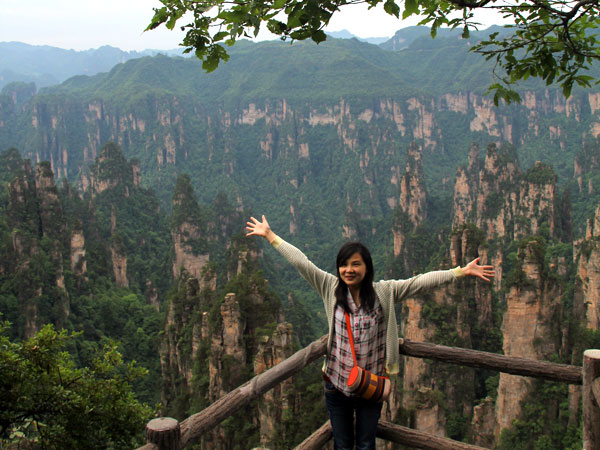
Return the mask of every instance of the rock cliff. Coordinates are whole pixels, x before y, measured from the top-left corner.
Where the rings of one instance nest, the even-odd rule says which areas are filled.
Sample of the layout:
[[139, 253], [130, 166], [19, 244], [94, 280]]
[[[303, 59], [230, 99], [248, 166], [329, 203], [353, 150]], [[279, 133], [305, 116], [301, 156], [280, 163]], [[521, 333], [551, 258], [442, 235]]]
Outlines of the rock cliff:
[[[484, 348], [485, 331], [493, 328], [491, 291], [489, 286], [469, 280], [463, 280], [406, 300], [402, 306], [402, 329], [405, 337], [416, 341], [433, 342], [445, 345], [468, 348]], [[477, 384], [479, 375], [472, 370], [439, 363], [432, 363], [419, 358], [405, 358], [402, 370], [402, 407], [408, 414], [408, 424], [436, 435], [457, 438], [466, 431], [463, 419], [472, 417]], [[452, 266], [463, 266], [479, 254], [485, 253], [485, 235], [475, 227], [463, 225], [452, 234], [450, 252]]]
[[[241, 222], [240, 213], [222, 197], [216, 199], [213, 205], [215, 217], [197, 202], [189, 178], [182, 176], [178, 181], [173, 198], [172, 240], [175, 252], [173, 267], [177, 287], [168, 298], [169, 309], [161, 349], [161, 363], [164, 380], [163, 401], [165, 414], [184, 415], [199, 411], [246, 381], [254, 374], [259, 374], [284, 360], [292, 353], [293, 337], [292, 326], [283, 322], [280, 303], [267, 288], [267, 282], [257, 272], [258, 250], [254, 241], [232, 234], [232, 229]], [[207, 434], [202, 441], [203, 448], [228, 449], [240, 444], [248, 427], [241, 424], [250, 421], [260, 429], [260, 443], [267, 444], [280, 437], [282, 414], [294, 407], [296, 400], [289, 380], [268, 393], [254, 406], [248, 406], [231, 418], [232, 424], [224, 424]], [[213, 261], [225, 258], [225, 263], [218, 272]]]
[[[213, 288], [214, 282], [205, 270], [204, 277], [200, 280], [183, 271], [179, 275], [177, 292], [171, 297], [163, 341], [161, 347], [161, 364], [165, 383], [163, 387], [163, 403], [166, 411], [191, 414], [200, 410], [243, 383], [254, 374], [258, 375], [289, 357], [293, 351], [292, 326], [281, 322], [271, 332], [257, 326], [258, 322], [263, 323], [265, 319], [274, 324], [278, 314], [273, 314], [273, 300], [262, 296], [259, 286], [249, 286], [250, 294], [242, 287], [246, 282], [243, 273], [236, 283], [242, 290], [237, 293], [228, 293], [221, 299], [215, 298]], [[285, 412], [294, 409], [295, 399], [290, 379], [268, 393], [254, 406], [249, 406], [235, 416], [233, 420], [252, 421], [260, 428], [260, 443], [267, 444], [280, 434], [278, 426]], [[210, 432], [202, 441], [203, 448], [227, 449], [240, 439], [241, 428], [234, 432], [225, 425]]]
[[[286, 416], [296, 412], [296, 398], [294, 391], [292, 378], [289, 378], [273, 389], [267, 392], [258, 403], [258, 419], [260, 426], [260, 443], [267, 447], [281, 431], [278, 427]], [[265, 335], [261, 336], [257, 353], [254, 359], [254, 375], [258, 375], [289, 358], [293, 353], [293, 329], [290, 323], [279, 323], [271, 336]]]
[[600, 247], [599, 243], [600, 233], [600, 205], [593, 216], [588, 220], [585, 238], [579, 243], [577, 251], [577, 277], [575, 285], [575, 293], [578, 309], [581, 311], [586, 328], [597, 331], [600, 327]]
[[61, 204], [58, 198], [53, 176], [48, 164], [41, 163], [36, 166], [34, 171], [28, 161], [21, 161], [17, 174], [8, 185], [9, 213], [8, 222], [12, 230], [12, 253], [3, 257], [11, 265], [3, 270], [19, 273], [18, 291], [17, 295], [25, 321], [25, 336], [30, 337], [38, 331], [42, 323], [48, 317], [39, 317], [39, 307], [48, 308], [48, 303], [57, 310], [55, 320], [59, 326], [64, 324], [69, 314], [69, 299], [65, 287], [63, 256], [67, 238]]
[[[492, 285], [472, 280], [465, 280], [407, 300], [402, 307], [402, 326], [404, 335], [410, 339], [503, 353], [508, 355], [547, 360], [558, 355], [568, 359], [571, 333], [560, 317], [570, 314], [560, 300], [566, 290], [565, 277], [569, 269], [569, 250], [559, 241], [571, 232], [569, 218], [561, 219], [561, 213], [570, 214], [569, 199], [563, 200], [557, 192], [557, 178], [551, 167], [538, 162], [526, 171], [521, 171], [515, 152], [509, 147], [498, 148], [493, 143], [487, 147], [484, 160], [480, 160], [478, 146], [472, 145], [469, 151], [467, 164], [457, 169], [453, 205], [453, 228], [447, 249], [447, 257], [452, 267], [462, 266], [479, 255], [483, 263], [494, 264], [497, 275]], [[488, 446], [496, 445], [502, 430], [511, 427], [514, 419], [522, 416], [521, 403], [539, 388], [529, 379], [501, 374], [498, 388], [492, 390], [493, 375], [482, 371], [455, 368], [414, 358], [406, 358], [403, 367], [400, 405], [407, 414], [407, 423], [438, 435], [472, 436], [473, 442]], [[580, 257], [581, 297], [585, 296], [586, 282], [593, 282], [593, 276], [586, 278], [590, 265], [586, 257]], [[506, 312], [499, 314], [499, 300], [506, 303]], [[571, 394], [571, 404], [576, 405], [576, 391]], [[481, 404], [473, 409], [475, 398], [481, 398]], [[594, 245], [585, 244], [588, 250]]]
[[[168, 166], [185, 164], [194, 158], [190, 148], [199, 138], [194, 139], [196, 124], [203, 130], [203, 140], [209, 143], [209, 156], [220, 161], [226, 170], [232, 169], [239, 164], [222, 132], [243, 127], [260, 127], [263, 131], [257, 135], [255, 145], [268, 160], [284, 155], [310, 160], [313, 156], [305, 136], [317, 127], [334, 128], [339, 146], [350, 152], [358, 151], [361, 130], [367, 125], [373, 128], [366, 137], [372, 147], [388, 153], [394, 134], [419, 142], [429, 152], [443, 152], [450, 144], [445, 137], [454, 131], [446, 128], [444, 117], [449, 113], [459, 116], [465, 124], [463, 132], [474, 136], [483, 132], [492, 141], [502, 140], [518, 146], [547, 132], [555, 143], [564, 148], [566, 136], [563, 127], [545, 124], [544, 118], [552, 115], [568, 119], [584, 128], [583, 133], [597, 137], [600, 126], [595, 117], [598, 94], [593, 93], [566, 101], [556, 92], [546, 90], [537, 92], [531, 91], [521, 93], [525, 101], [514, 110], [507, 108], [496, 108], [491, 100], [472, 92], [448, 93], [435, 98], [411, 95], [401, 98], [377, 98], [370, 104], [363, 102], [359, 107], [346, 98], [320, 107], [306, 107], [284, 98], [266, 102], [250, 101], [235, 109], [221, 108], [210, 110], [193, 98], [182, 99], [176, 95], [150, 96], [143, 111], [133, 105], [125, 109], [116, 107], [109, 98], [90, 101], [66, 99], [58, 103], [49, 98], [38, 102], [27, 109], [31, 131], [42, 144], [41, 148], [25, 148], [27, 155], [36, 160], [49, 160], [55, 172], [62, 176], [76, 174], [81, 161], [93, 162], [104, 142], [111, 140], [122, 146], [127, 154], [140, 144], [145, 150], [140, 160], [144, 173], [150, 164], [159, 169]], [[67, 123], [74, 114], [84, 131], [81, 138], [67, 135]], [[225, 145], [225, 158], [214, 152], [214, 146]], [[185, 119], [191, 114], [197, 118], [197, 124]], [[365, 172], [365, 182], [373, 182], [372, 176]], [[591, 111], [592, 116], [584, 115], [581, 111]], [[292, 177], [300, 184], [301, 178]], [[522, 120], [528, 125], [519, 126]]]
[[[507, 283], [509, 288], [506, 298], [507, 308], [504, 314], [502, 326], [503, 342], [503, 352], [507, 355], [539, 360], [549, 360], [553, 354], [559, 353], [562, 347], [561, 335], [562, 331], [561, 321], [556, 319], [562, 316], [560, 299], [562, 295], [561, 287], [551, 275], [550, 270], [557, 276], [559, 270], [556, 266], [552, 269], [545, 267], [545, 253], [544, 242], [539, 238], [532, 238], [522, 242], [518, 256], [518, 264]], [[502, 429], [511, 427], [513, 420], [522, 414], [522, 401], [533, 391], [534, 379], [501, 373], [496, 404], [496, 415], [497, 425], [495, 433], [497, 437]]]

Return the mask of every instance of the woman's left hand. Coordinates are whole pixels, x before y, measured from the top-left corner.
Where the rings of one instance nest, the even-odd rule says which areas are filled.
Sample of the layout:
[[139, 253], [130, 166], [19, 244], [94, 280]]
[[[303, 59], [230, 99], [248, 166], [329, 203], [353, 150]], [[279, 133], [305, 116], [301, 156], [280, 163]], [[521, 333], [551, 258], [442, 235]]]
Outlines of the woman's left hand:
[[491, 277], [492, 278], [496, 275], [493, 266], [489, 265], [479, 265], [480, 258], [479, 257], [472, 261], [463, 268], [462, 269], [465, 275], [478, 277], [485, 281], [489, 282]]

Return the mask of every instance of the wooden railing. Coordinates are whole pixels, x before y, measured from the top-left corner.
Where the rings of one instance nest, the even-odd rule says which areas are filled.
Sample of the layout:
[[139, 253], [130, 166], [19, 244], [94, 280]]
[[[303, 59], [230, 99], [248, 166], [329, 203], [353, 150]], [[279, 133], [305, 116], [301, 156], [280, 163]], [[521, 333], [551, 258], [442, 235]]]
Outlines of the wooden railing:
[[[489, 369], [512, 374], [572, 384], [582, 384], [583, 412], [583, 450], [600, 450], [600, 350], [588, 350], [584, 353], [583, 367], [539, 361], [471, 350], [400, 339], [399, 344], [400, 353], [408, 356], [431, 359], [457, 365]], [[180, 423], [171, 418], [157, 418], [148, 423], [146, 429], [147, 444], [138, 450], [180, 450], [191, 444], [198, 443], [203, 435], [253, 400], [263, 394], [325, 354], [327, 336], [323, 336], [276, 366], [255, 377], [224, 396], [202, 411], [189, 417]], [[379, 421], [377, 436], [396, 443], [428, 450], [486, 450], [480, 447], [429, 434], [383, 421]], [[298, 446], [295, 450], [319, 450], [332, 438], [331, 425], [327, 422]]]

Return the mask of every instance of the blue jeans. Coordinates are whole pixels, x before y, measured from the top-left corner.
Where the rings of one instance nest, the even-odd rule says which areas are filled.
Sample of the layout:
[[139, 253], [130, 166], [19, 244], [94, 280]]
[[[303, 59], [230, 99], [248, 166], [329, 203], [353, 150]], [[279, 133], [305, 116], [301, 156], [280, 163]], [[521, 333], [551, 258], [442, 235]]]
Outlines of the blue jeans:
[[[325, 382], [325, 402], [332, 428], [334, 441], [334, 450], [353, 450], [356, 439], [356, 450], [375, 450], [377, 425], [380, 417], [383, 403], [366, 400], [359, 397], [348, 397], [338, 390], [329, 382]], [[356, 412], [356, 422], [353, 420]]]

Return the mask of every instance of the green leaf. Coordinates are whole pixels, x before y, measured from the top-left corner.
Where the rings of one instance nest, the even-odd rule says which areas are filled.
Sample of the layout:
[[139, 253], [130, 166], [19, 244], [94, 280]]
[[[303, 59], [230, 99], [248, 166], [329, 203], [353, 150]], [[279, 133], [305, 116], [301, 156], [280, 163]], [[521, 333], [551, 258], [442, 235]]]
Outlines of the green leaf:
[[169, 15], [167, 9], [164, 7], [160, 8], [154, 8], [155, 13], [150, 23], [145, 30], [145, 31], [152, 30], [156, 28], [168, 19]]
[[180, 19], [184, 12], [184, 10], [178, 10], [173, 13], [172, 12], [170, 16], [168, 19], [165, 23], [165, 25], [169, 30], [173, 30], [176, 24], [176, 22]]
[[210, 73], [216, 69], [221, 61], [226, 61], [230, 58], [226, 51], [221, 45], [217, 44], [211, 44], [208, 48], [203, 61], [202, 66], [204, 70]]
[[411, 15], [415, 15], [419, 13], [419, 7], [417, 1], [418, 0], [405, 0], [404, 4], [405, 8], [401, 18], [405, 19], [411, 16]]
[[272, 19], [267, 22], [267, 28], [270, 32], [274, 34], [279, 35], [285, 34], [287, 30], [287, 28], [286, 24], [280, 21], [273, 19]]
[[217, 33], [213, 36], [213, 41], [220, 41], [226, 37], [229, 36], [230, 33], [226, 31], [222, 31]]
[[566, 98], [570, 97], [573, 85], [572, 80], [562, 84], [562, 88], [563, 94]]
[[398, 18], [400, 13], [400, 7], [392, 0], [387, 0], [384, 4], [384, 11], [388, 14], [392, 15]]
[[311, 37], [314, 42], [319, 43], [325, 41], [327, 36], [326, 37], [326, 33], [322, 30], [317, 30], [317, 31], [313, 33], [312, 37]]

